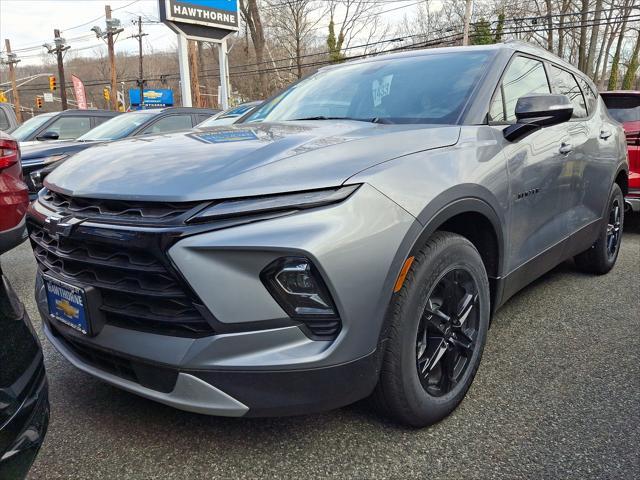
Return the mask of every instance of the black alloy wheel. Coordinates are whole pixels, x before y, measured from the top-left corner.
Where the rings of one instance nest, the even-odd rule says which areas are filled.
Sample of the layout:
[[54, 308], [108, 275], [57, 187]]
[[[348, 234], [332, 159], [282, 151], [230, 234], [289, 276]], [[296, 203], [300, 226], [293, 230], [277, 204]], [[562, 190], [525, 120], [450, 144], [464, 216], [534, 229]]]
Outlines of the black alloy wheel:
[[609, 258], [615, 257], [618, 248], [621, 232], [621, 207], [617, 198], [616, 198], [613, 203], [610, 210], [607, 228], [607, 235], [606, 239], [607, 251]]
[[476, 349], [479, 324], [478, 307], [478, 287], [469, 272], [459, 267], [445, 273], [429, 294], [423, 315], [418, 326], [416, 345], [416, 364], [421, 384], [429, 395], [439, 397], [448, 393], [457, 385], [469, 366], [475, 349]]

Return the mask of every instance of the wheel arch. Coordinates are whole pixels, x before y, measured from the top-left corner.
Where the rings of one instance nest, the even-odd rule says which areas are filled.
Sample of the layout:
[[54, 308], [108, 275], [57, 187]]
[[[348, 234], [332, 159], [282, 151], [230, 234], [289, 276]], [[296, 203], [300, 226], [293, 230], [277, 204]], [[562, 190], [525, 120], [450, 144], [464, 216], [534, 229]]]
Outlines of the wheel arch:
[[[406, 260], [419, 250], [434, 233], [441, 230], [457, 233], [470, 240], [479, 251], [489, 277], [491, 292], [492, 311], [499, 305], [501, 294], [501, 277], [504, 266], [504, 250], [506, 230], [506, 222], [498, 201], [487, 189], [478, 185], [461, 185], [442, 193], [429, 203], [417, 217], [418, 221], [408, 232], [397, 253], [388, 276], [386, 284], [388, 294], [381, 297], [382, 307], [387, 309], [379, 341], [384, 341], [388, 333], [390, 315], [389, 310], [392, 304], [393, 288]], [[480, 229], [475, 227], [480, 223]]]

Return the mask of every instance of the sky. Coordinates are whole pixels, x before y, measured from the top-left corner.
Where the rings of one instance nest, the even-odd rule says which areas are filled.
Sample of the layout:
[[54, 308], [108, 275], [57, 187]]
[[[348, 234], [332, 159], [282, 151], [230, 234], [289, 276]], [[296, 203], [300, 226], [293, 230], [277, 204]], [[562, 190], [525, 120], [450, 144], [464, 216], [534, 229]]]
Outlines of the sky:
[[[69, 53], [82, 56], [92, 55], [96, 48], [106, 48], [104, 41], [97, 39], [90, 29], [95, 25], [105, 28], [104, 5], [110, 3], [114, 18], [118, 18], [126, 29], [119, 37], [116, 44], [116, 51], [137, 52], [137, 41], [129, 37], [137, 27], [132, 22], [140, 14], [146, 22], [158, 21], [158, 0], [0, 0], [0, 52], [4, 53], [5, 49], [4, 39], [10, 38], [12, 50], [19, 56], [23, 65], [41, 63], [44, 50], [42, 43], [52, 43], [54, 27], [60, 29], [62, 36], [72, 48]], [[148, 36], [144, 38], [144, 49], [164, 50], [174, 48], [176, 44], [176, 35], [163, 24], [149, 23], [143, 26]], [[389, 9], [386, 19], [391, 22], [400, 21], [404, 15], [413, 12], [418, 1], [414, 0], [389, 0], [388, 8], [384, 0], [380, 0], [383, 9]]]

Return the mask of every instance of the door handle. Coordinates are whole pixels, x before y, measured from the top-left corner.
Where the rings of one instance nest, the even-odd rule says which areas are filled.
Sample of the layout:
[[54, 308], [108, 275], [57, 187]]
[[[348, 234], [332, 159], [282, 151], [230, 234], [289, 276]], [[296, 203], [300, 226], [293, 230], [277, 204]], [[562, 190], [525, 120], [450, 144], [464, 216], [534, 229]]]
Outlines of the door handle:
[[573, 151], [573, 147], [572, 144], [563, 142], [560, 147], [559, 152], [564, 155], [566, 155], [572, 152]]
[[600, 134], [600, 138], [604, 140], [606, 140], [612, 135], [611, 131], [607, 130], [601, 130]]

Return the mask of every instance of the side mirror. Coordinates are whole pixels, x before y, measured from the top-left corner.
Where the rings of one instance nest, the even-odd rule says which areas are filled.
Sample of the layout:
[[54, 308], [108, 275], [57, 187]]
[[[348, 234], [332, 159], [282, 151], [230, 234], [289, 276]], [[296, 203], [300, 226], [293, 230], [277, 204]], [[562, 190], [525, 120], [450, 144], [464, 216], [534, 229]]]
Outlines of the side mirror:
[[41, 141], [50, 140], [58, 140], [59, 138], [59, 133], [52, 131], [47, 131], [42, 134], [36, 137], [36, 139]]
[[573, 107], [570, 100], [566, 95], [551, 94], [541, 94], [518, 98], [515, 110], [516, 119], [517, 123], [506, 128], [503, 133], [505, 138], [510, 141], [514, 141], [523, 137], [541, 128], [559, 124], [570, 120], [573, 113]]

